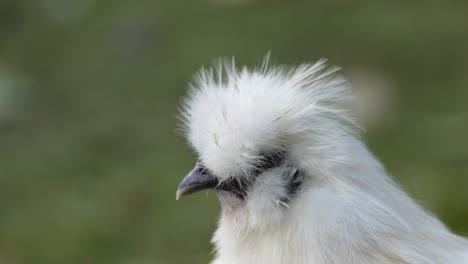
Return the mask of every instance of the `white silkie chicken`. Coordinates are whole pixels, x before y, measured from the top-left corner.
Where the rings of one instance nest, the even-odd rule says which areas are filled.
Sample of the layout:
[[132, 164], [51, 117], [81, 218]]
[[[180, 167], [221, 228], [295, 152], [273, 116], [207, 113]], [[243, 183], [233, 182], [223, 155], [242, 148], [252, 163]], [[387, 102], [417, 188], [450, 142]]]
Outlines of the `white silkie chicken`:
[[188, 140], [199, 156], [199, 161], [178, 187], [177, 197], [205, 189], [213, 189], [217, 192], [222, 208], [218, 229], [213, 238], [216, 250], [215, 264], [289, 264], [366, 264], [375, 263], [422, 264], [468, 264], [468, 241], [453, 234], [435, 217], [418, 205], [393, 182], [377, 159], [369, 151], [359, 137], [359, 124], [350, 112], [354, 100], [347, 81], [336, 75], [337, 68], [326, 68], [323, 59], [315, 64], [304, 64], [294, 68], [268, 66], [268, 58], [263, 66], [252, 70], [246, 68], [236, 69], [234, 62], [220, 63], [212, 70], [202, 70], [191, 85], [182, 115]]

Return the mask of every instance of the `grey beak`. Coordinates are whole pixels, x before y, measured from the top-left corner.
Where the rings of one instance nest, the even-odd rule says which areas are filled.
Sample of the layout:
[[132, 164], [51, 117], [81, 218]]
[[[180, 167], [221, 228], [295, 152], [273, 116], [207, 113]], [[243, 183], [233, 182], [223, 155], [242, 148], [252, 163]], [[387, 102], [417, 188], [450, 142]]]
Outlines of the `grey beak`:
[[213, 189], [217, 186], [219, 182], [217, 178], [211, 174], [209, 172], [207, 169], [203, 168], [199, 161], [197, 163], [194, 169], [188, 173], [188, 174], [182, 181], [179, 185], [177, 189], [176, 196], [176, 200], [183, 196], [199, 191], [206, 189]]

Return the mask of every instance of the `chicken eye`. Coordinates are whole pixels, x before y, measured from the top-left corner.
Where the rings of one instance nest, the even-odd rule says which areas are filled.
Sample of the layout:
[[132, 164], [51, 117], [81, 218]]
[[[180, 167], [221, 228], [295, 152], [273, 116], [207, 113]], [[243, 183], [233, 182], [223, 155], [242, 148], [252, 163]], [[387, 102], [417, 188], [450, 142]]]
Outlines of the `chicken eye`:
[[253, 173], [254, 175], [258, 175], [266, 170], [277, 167], [283, 163], [285, 157], [285, 153], [282, 151], [280, 152], [275, 152], [268, 154], [267, 153], [261, 154], [262, 158], [260, 160], [258, 165], [254, 168]]

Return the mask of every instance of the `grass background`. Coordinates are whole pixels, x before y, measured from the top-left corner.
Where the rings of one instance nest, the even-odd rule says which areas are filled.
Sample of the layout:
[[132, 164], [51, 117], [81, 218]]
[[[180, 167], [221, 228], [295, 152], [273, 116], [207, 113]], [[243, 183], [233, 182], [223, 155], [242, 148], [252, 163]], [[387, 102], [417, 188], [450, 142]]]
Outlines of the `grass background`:
[[468, 32], [467, 1], [290, 1], [208, 0], [202, 1], [112, 0], [42, 0], [38, 1], [0, 0], [0, 264], [38, 263], [98, 264], [207, 263], [211, 258], [209, 240], [215, 228], [219, 209], [214, 193], [195, 195], [177, 202], [174, 198], [177, 184], [197, 159], [175, 131], [177, 107], [191, 77], [203, 65], [209, 65], [215, 57], [235, 55], [239, 64], [255, 65], [270, 49], [276, 62], [292, 64], [328, 57], [331, 63], [343, 66], [345, 75], [356, 69], [371, 69], [391, 80], [393, 97], [392, 118], [378, 126], [369, 127], [365, 139], [387, 168], [412, 196], [444, 220], [450, 228], [461, 234], [468, 235]]

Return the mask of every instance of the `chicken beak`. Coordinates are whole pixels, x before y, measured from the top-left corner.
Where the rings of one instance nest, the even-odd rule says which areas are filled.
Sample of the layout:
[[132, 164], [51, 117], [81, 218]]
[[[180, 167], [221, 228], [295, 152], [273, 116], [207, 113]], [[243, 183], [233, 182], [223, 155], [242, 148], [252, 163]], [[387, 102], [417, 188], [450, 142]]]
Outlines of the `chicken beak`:
[[207, 189], [213, 189], [217, 186], [219, 182], [217, 178], [211, 174], [207, 173], [207, 170], [200, 167], [198, 162], [194, 169], [188, 173], [188, 174], [182, 181], [179, 185], [177, 189], [176, 196], [176, 200], [183, 196], [199, 191]]

